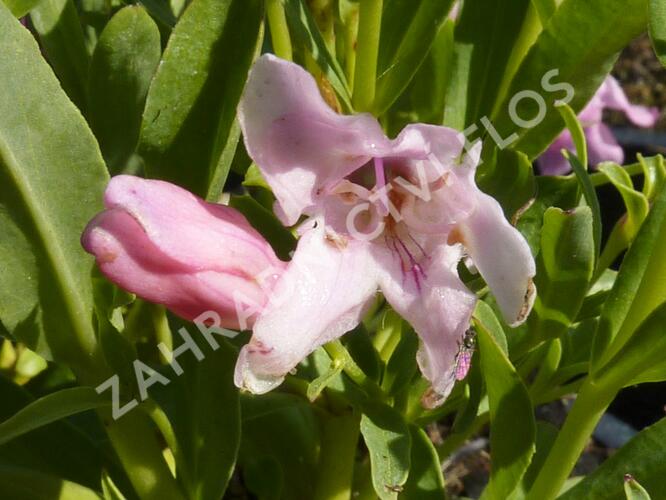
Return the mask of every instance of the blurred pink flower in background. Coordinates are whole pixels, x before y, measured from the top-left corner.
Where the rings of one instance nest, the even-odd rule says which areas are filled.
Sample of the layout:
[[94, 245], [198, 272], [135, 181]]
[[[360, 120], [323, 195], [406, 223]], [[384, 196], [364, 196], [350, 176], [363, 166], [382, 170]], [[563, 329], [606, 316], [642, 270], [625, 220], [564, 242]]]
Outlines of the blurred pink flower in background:
[[250, 226], [245, 217], [233, 208], [206, 202], [177, 186], [161, 181], [123, 175], [112, 178], [106, 190], [104, 201], [106, 209], [92, 220], [83, 233], [82, 244], [86, 251], [94, 255], [102, 273], [119, 286], [149, 301], [163, 305], [185, 319], [192, 320], [204, 312], [215, 311], [221, 316], [223, 328], [250, 327], [254, 317], [247, 318], [248, 325], [242, 325], [239, 308], [260, 310], [265, 303], [271, 286], [285, 267], [262, 236]]
[[[659, 118], [659, 113], [657, 109], [630, 103], [620, 85], [615, 78], [609, 75], [605, 80], [592, 99], [580, 113], [578, 117], [583, 127], [587, 142], [589, 162], [593, 166], [604, 161], [610, 161], [620, 164], [624, 163], [624, 152], [613, 135], [610, 127], [603, 123], [603, 109], [611, 109], [624, 112], [627, 117], [631, 122], [640, 127], [653, 127]], [[562, 175], [572, 171], [569, 163], [561, 154], [561, 149], [575, 150], [570, 132], [565, 129], [538, 159], [538, 165], [542, 174], [549, 175]]]

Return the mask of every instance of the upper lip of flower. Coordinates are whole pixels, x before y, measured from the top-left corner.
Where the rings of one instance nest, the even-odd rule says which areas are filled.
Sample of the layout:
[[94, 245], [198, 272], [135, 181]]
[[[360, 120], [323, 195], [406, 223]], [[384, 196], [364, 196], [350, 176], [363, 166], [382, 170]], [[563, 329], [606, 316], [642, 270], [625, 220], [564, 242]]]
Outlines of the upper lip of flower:
[[[325, 104], [312, 77], [297, 65], [264, 54], [253, 66], [238, 112], [247, 150], [276, 194], [276, 212], [286, 225], [293, 225], [305, 214], [311, 219], [300, 226], [301, 237], [292, 260], [275, 287], [273, 297], [255, 324], [252, 343], [241, 351], [235, 375], [236, 385], [260, 393], [278, 385], [286, 373], [317, 347], [356, 327], [378, 287], [392, 307], [413, 325], [422, 340], [417, 362], [436, 393], [444, 398], [452, 388], [459, 345], [468, 328], [476, 298], [458, 278], [456, 270], [464, 246], [489, 285], [507, 322], [514, 325], [523, 322], [533, 303], [535, 265], [526, 241], [506, 220], [498, 203], [475, 187], [474, 172], [480, 156], [480, 144], [463, 154], [463, 135], [449, 128], [421, 124], [408, 125], [393, 141], [388, 139], [375, 119], [367, 114], [347, 116], [338, 115]], [[348, 222], [360, 213], [365, 224], [361, 232]]]

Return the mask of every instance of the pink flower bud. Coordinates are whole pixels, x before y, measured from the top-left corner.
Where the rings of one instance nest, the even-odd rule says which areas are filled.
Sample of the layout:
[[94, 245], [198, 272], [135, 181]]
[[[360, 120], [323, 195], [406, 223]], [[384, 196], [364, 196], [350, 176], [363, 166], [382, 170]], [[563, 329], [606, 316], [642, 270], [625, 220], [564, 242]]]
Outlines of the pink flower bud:
[[103, 274], [119, 286], [151, 302], [162, 304], [181, 317], [190, 320], [209, 310], [220, 314], [223, 327], [247, 329], [266, 303], [273, 284], [286, 266], [277, 258], [269, 243], [251, 226], [242, 214], [230, 207], [206, 202], [179, 187], [166, 182], [122, 175], [112, 178], [107, 188], [104, 201], [106, 208], [89, 223], [82, 236], [82, 244], [86, 251], [94, 255]]

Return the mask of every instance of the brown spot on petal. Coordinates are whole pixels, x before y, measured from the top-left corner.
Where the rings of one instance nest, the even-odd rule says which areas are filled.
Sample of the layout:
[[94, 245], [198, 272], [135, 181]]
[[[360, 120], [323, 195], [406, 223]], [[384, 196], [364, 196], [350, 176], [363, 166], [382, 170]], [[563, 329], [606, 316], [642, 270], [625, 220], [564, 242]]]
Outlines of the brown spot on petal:
[[109, 251], [101, 253], [98, 257], [98, 260], [99, 264], [103, 264], [110, 263], [114, 262], [118, 256], [116, 253]]
[[536, 199], [535, 198], [531, 198], [531, 199], [516, 211], [513, 215], [511, 219], [511, 225], [516, 226], [519, 220], [525, 213], [534, 203]]
[[464, 236], [462, 232], [458, 227], [454, 227], [452, 231], [449, 234], [447, 241], [448, 244], [451, 245], [458, 243], [462, 244], [463, 246], [467, 247]]
[[536, 291], [536, 288], [532, 279], [533, 278], [529, 278], [528, 281], [522, 307], [516, 320], [516, 323], [521, 323], [525, 320], [529, 313], [531, 309], [534, 295]]
[[273, 347], [268, 347], [261, 341], [257, 340], [253, 338], [248, 345], [247, 350], [248, 354], [255, 354], [266, 355], [273, 351]]
[[445, 398], [431, 387], [425, 391], [421, 398], [421, 403], [422, 407], [429, 410], [434, 409], [440, 406], [444, 402]]
[[346, 237], [337, 233], [331, 232], [326, 232], [325, 238], [326, 242], [334, 246], [340, 250], [346, 249], [348, 242]]

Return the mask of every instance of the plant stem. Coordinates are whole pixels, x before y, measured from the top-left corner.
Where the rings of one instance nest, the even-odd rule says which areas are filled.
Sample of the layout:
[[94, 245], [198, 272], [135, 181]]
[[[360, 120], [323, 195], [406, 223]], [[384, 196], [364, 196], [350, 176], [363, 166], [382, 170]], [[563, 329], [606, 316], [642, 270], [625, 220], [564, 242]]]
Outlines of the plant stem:
[[369, 379], [353, 359], [349, 353], [339, 340], [335, 340], [324, 345], [324, 349], [330, 357], [332, 361], [341, 363], [343, 367], [343, 371], [350, 379], [367, 392], [370, 396], [379, 400], [383, 400], [385, 396], [382, 390], [373, 380]]
[[349, 500], [352, 495], [352, 484], [359, 432], [360, 419], [358, 415], [343, 415], [324, 418], [322, 423], [321, 446], [318, 473], [314, 496], [315, 500]]
[[352, 10], [345, 21], [344, 34], [345, 56], [345, 70], [350, 89], [353, 93], [353, 87], [357, 52], [356, 48], [357, 44], [358, 22], [358, 7], [352, 4]]
[[577, 398], [561, 429], [555, 442], [527, 497], [527, 500], [550, 500], [556, 498], [562, 486], [571, 472], [599, 420], [614, 397], [616, 392], [612, 387], [600, 385], [588, 378], [582, 386]]
[[292, 45], [283, 5], [281, 0], [267, 0], [266, 5], [266, 12], [269, 24], [274, 53], [280, 58], [291, 61], [293, 58]]
[[374, 102], [377, 71], [377, 63], [381, 25], [383, 0], [360, 0], [357, 49], [357, 55], [354, 79], [354, 90], [352, 100], [355, 109], [359, 111], [371, 111]]

